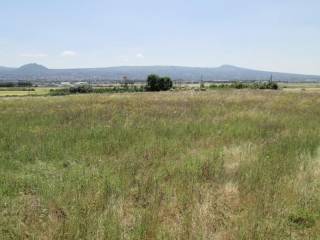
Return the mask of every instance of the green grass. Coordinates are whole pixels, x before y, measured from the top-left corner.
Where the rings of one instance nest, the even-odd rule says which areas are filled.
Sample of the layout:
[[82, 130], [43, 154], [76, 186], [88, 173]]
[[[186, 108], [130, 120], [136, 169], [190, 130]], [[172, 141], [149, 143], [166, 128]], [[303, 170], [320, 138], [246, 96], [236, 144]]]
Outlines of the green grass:
[[320, 239], [320, 95], [312, 92], [293, 93], [277, 91], [241, 90], [227, 90], [226, 91], [149, 93], [63, 96], [65, 97], [6, 98], [0, 100], [0, 239]]
[[43, 87], [33, 87], [34, 91], [26, 91], [25, 88], [22, 88], [22, 90], [19, 90], [19, 88], [7, 89], [9, 88], [0, 88], [0, 97], [4, 97], [19, 96], [19, 97], [24, 96], [35, 96], [46, 95], [49, 93], [50, 89], [51, 88]]

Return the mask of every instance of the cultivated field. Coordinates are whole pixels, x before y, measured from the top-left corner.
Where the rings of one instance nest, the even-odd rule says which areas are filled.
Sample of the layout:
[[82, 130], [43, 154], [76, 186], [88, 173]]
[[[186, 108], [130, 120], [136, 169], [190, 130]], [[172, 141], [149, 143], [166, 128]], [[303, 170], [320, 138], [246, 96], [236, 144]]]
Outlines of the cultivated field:
[[0, 97], [4, 97], [21, 96], [33, 96], [46, 95], [49, 93], [50, 89], [51, 88], [43, 87], [36, 87], [35, 86], [34, 91], [19, 90], [19, 88], [13, 89], [15, 90], [10, 90], [10, 88], [0, 88]]
[[309, 91], [288, 92], [284, 91], [236, 90], [222, 90], [224, 91], [115, 94], [101, 94], [54, 97], [38, 97], [0, 98], [0, 239], [215, 239], [219, 240], [244, 239], [320, 239], [320, 93]]

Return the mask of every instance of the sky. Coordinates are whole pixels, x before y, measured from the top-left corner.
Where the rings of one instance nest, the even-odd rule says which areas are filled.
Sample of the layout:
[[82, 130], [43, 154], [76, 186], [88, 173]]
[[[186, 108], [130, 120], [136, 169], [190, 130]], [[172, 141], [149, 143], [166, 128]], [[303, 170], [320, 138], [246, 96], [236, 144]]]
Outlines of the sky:
[[51, 68], [63, 68], [154, 65], [165, 65], [207, 67], [215, 67], [225, 64], [263, 70], [312, 74], [320, 74], [320, 0], [156, 0], [41, 0], [0, 0], [0, 66], [18, 67], [24, 64], [37, 62]]

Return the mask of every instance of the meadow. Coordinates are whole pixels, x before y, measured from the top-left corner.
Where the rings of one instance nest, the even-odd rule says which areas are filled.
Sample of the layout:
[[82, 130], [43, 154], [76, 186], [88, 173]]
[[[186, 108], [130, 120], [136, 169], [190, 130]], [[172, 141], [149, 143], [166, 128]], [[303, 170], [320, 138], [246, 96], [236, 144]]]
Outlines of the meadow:
[[233, 90], [225, 90], [148, 93], [92, 94], [51, 97], [30, 97], [0, 98], [0, 239], [215, 239], [219, 240], [244, 239], [320, 239], [320, 92], [307, 91]]
[[36, 96], [45, 95], [49, 94], [50, 88], [48, 87], [38, 87], [30, 88], [30, 90], [29, 92], [27, 88], [18, 88], [20, 87], [14, 88], [1, 88], [0, 86], [0, 97], [5, 97], [30, 96]]

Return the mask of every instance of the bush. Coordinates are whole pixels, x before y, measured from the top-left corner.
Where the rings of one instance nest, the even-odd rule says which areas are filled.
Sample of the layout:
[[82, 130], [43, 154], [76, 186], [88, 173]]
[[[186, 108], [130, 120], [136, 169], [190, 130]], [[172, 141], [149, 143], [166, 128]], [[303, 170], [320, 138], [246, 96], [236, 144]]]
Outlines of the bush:
[[173, 83], [172, 80], [168, 77], [160, 77], [157, 75], [156, 75], [153, 74], [148, 76], [146, 90], [149, 91], [165, 91], [169, 90], [173, 87]]
[[231, 88], [234, 86], [231, 84], [226, 84], [222, 83], [220, 84], [211, 84], [209, 85], [209, 89], [220, 89]]
[[35, 91], [35, 90], [34, 88], [18, 87], [0, 87], [0, 91]]
[[92, 86], [88, 85], [82, 85], [78, 86], [72, 87], [69, 89], [70, 93], [89, 93], [93, 92], [93, 90]]
[[261, 82], [252, 84], [250, 87], [254, 89], [268, 89], [275, 90], [279, 89], [279, 87], [277, 83], [270, 81], [266, 82]]
[[270, 89], [276, 90], [280, 88], [279, 87], [277, 83], [270, 81], [269, 81], [267, 85], [267, 88]]
[[144, 86], [116, 86], [112, 87], [108, 87], [100, 88], [102, 87], [94, 88], [93, 91], [95, 93], [116, 93], [133, 92], [143, 92], [145, 90]]
[[67, 88], [62, 88], [58, 89], [50, 89], [49, 94], [49, 95], [54, 96], [60, 96], [69, 95], [70, 93], [69, 89]]
[[231, 84], [231, 88], [240, 89], [248, 88], [249, 86], [250, 85], [237, 81], [239, 82], [235, 82]]
[[211, 84], [209, 87], [209, 89], [222, 89], [226, 88], [239, 89], [244, 89], [248, 88], [255, 89], [268, 89], [275, 90], [279, 89], [279, 87], [277, 83], [271, 81], [265, 82], [246, 83], [243, 83], [238, 81], [230, 84]]
[[20, 81], [16, 82], [2, 82], [0, 83], [0, 87], [31, 87], [34, 85], [30, 82], [26, 81]]
[[92, 86], [88, 85], [82, 85], [80, 86], [66, 88], [50, 89], [50, 91], [49, 95], [56, 96], [60, 96], [73, 94], [94, 93], [100, 94], [103, 93], [116, 93], [135, 92], [144, 92], [146, 87], [142, 86], [121, 86], [105, 87], [101, 87], [93, 88]]
[[50, 89], [49, 95], [56, 96], [60, 96], [72, 94], [76, 94], [81, 93], [79, 94], [86, 93], [92, 93], [93, 91], [93, 90], [92, 86], [88, 85], [79, 85], [81, 86], [76, 86], [68, 88]]

